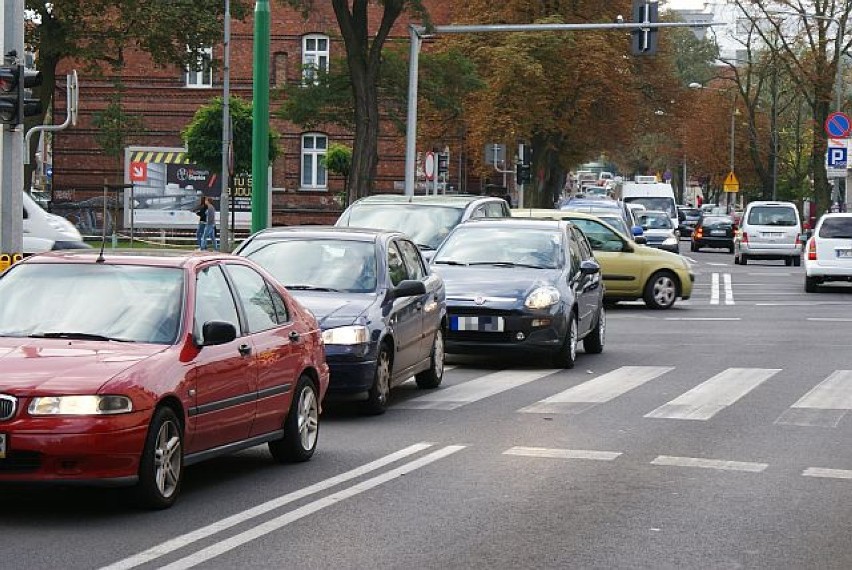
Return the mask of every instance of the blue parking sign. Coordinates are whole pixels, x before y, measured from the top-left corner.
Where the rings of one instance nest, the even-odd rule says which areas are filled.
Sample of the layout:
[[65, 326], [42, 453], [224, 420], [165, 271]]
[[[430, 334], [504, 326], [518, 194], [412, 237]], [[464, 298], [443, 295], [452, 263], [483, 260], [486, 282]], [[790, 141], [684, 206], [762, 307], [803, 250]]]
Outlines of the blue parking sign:
[[847, 148], [843, 147], [835, 147], [829, 146], [827, 152], [827, 163], [829, 167], [836, 168], [847, 168]]

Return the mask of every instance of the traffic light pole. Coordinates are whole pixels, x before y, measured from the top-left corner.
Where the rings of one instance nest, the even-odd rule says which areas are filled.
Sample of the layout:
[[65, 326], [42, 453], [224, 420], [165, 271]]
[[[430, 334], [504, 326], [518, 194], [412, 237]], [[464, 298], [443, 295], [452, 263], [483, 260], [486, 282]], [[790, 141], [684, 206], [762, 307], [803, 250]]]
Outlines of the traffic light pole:
[[[3, 125], [0, 128], [0, 185], [0, 254], [7, 254], [13, 257], [23, 251], [23, 204], [22, 191], [24, 187], [24, 165], [23, 161], [24, 141], [24, 125], [15, 126]], [[1, 56], [14, 52], [21, 58], [24, 53], [24, 0], [5, 0], [2, 15], [3, 21], [0, 27], [2, 52]]]

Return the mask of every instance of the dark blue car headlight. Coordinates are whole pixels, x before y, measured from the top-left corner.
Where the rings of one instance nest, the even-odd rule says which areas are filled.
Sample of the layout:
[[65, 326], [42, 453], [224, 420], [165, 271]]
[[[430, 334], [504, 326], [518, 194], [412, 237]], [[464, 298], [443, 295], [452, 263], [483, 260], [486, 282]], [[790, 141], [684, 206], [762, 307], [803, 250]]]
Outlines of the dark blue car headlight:
[[559, 291], [555, 287], [549, 286], [543, 286], [535, 289], [528, 295], [524, 303], [524, 307], [531, 309], [545, 309], [559, 303], [561, 297]]
[[327, 329], [322, 334], [322, 339], [325, 344], [330, 345], [337, 345], [350, 346], [368, 343], [370, 339], [370, 333], [366, 326], [360, 325], [351, 325]]

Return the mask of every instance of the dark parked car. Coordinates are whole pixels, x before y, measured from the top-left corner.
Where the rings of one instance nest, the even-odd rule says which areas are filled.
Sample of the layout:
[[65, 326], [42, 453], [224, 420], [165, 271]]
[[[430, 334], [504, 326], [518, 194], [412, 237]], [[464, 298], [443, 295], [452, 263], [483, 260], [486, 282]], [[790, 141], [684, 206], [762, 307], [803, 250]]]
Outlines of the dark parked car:
[[295, 297], [315, 314], [321, 326], [331, 373], [329, 399], [364, 400], [364, 411], [378, 415], [386, 410], [390, 389], [414, 375], [420, 388], [435, 388], [441, 383], [444, 365], [444, 333], [447, 325], [444, 284], [439, 276], [430, 272], [417, 247], [400, 232], [346, 228], [303, 227], [275, 228], [257, 233], [244, 242], [235, 253], [253, 260], [275, 276]]
[[606, 321], [603, 303], [604, 288], [599, 266], [584, 235], [571, 222], [514, 218], [503, 220], [473, 221], [457, 226], [436, 253], [432, 266], [443, 276], [446, 284], [449, 321], [447, 352], [492, 352], [519, 351], [542, 352], [552, 355], [555, 364], [569, 369], [574, 366], [578, 341], [582, 339], [586, 353], [600, 353], [604, 346]]
[[363, 198], [355, 202], [346, 209], [336, 223], [337, 227], [359, 227], [398, 231], [407, 234], [428, 258], [454, 227], [460, 223], [470, 219], [511, 217], [509, 204], [502, 198], [472, 195], [407, 196], [393, 195], [376, 195]]
[[730, 254], [734, 252], [734, 238], [737, 227], [732, 218], [729, 216], [708, 215], [703, 217], [701, 221], [692, 234], [691, 251], [696, 252], [705, 247], [718, 248], [726, 248]]
[[173, 504], [180, 492], [185, 465], [265, 443], [276, 461], [305, 461], [311, 457], [317, 444], [321, 404], [328, 384], [328, 371], [318, 321], [269, 275], [251, 261], [228, 255], [198, 253], [112, 254], [81, 253], [40, 254], [15, 264], [0, 277], [0, 354], [3, 363], [0, 378], [0, 481], [135, 486], [137, 497], [145, 506], [162, 509]]

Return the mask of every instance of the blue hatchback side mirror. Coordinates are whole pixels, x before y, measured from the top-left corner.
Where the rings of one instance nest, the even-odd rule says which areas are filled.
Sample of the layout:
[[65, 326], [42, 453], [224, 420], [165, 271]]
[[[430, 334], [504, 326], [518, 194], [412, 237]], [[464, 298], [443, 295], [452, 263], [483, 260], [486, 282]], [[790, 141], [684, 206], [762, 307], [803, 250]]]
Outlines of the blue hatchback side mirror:
[[634, 237], [636, 237], [644, 235], [644, 231], [642, 227], [637, 225], [632, 227], [632, 233]]

